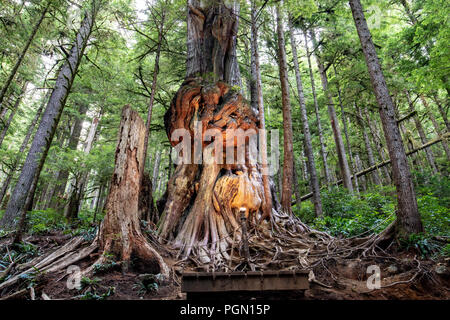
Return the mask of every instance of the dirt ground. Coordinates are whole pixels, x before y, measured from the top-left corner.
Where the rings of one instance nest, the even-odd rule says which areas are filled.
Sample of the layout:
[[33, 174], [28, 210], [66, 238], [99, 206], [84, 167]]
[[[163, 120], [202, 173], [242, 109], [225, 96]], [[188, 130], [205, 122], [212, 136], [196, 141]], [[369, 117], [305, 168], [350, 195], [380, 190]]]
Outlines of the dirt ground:
[[[313, 269], [315, 279], [310, 284], [310, 288], [301, 294], [288, 296], [284, 295], [264, 297], [271, 300], [282, 299], [324, 300], [450, 300], [450, 258], [435, 260], [418, 258], [413, 252], [404, 252], [390, 259], [377, 257], [362, 259], [347, 259], [343, 260], [331, 259], [325, 260]], [[149, 290], [142, 285], [150, 275], [144, 275], [131, 270], [124, 272], [116, 267], [104, 272], [100, 272], [91, 277], [91, 281], [84, 285], [83, 289], [67, 289], [70, 282], [70, 274], [61, 272], [54, 274], [45, 274], [39, 277], [33, 286], [35, 299], [41, 299], [45, 298], [66, 300], [95, 299], [120, 300], [182, 300], [186, 299], [186, 294], [181, 292], [181, 270], [176, 268], [173, 279], [167, 282], [160, 283], [155, 290]], [[40, 247], [40, 255], [54, 250], [71, 238], [58, 234], [52, 234], [44, 236], [34, 236], [27, 239], [28, 242]], [[31, 300], [31, 295], [24, 282], [11, 288], [4, 289], [0, 294], [0, 300], [22, 290], [23, 294], [12, 298]], [[372, 273], [367, 273], [367, 268], [372, 265], [380, 267], [381, 288], [369, 290], [367, 286], [367, 282]], [[94, 262], [96, 257], [92, 256], [77, 264], [82, 270]], [[168, 258], [168, 264], [172, 265], [174, 261]]]

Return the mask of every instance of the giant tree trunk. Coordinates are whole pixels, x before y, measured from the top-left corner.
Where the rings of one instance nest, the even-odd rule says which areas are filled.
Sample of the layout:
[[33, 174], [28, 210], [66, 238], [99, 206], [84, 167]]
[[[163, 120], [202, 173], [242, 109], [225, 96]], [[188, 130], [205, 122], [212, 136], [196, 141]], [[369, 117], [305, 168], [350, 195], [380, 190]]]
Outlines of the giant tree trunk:
[[76, 37], [76, 41], [71, 50], [59, 73], [51, 96], [46, 109], [43, 115], [21, 173], [3, 217], [0, 222], [0, 225], [6, 228], [12, 228], [15, 224], [15, 220], [20, 214], [25, 205], [26, 200], [31, 188], [34, 177], [39, 175], [45, 160], [58, 123], [81, 60], [94, 25], [94, 21], [99, 8], [99, 0], [92, 0], [90, 8], [86, 11], [86, 15], [81, 24], [80, 28]]
[[[258, 119], [251, 107], [233, 86], [240, 83], [239, 71], [236, 59], [236, 39], [238, 23], [238, 5], [236, 0], [230, 6], [217, 1], [203, 2], [192, 0], [188, 2], [188, 31], [187, 76], [172, 101], [171, 105], [164, 118], [167, 134], [172, 145], [179, 156], [175, 170], [168, 181], [167, 196], [163, 213], [158, 226], [158, 233], [161, 241], [170, 243], [180, 250], [180, 255], [184, 258], [194, 255], [200, 263], [211, 264], [216, 268], [227, 268], [233, 239], [240, 242], [241, 236], [239, 211], [244, 210], [249, 223], [255, 224], [255, 220], [262, 215], [261, 205], [264, 200], [263, 184], [259, 165], [251, 159], [253, 155], [247, 147], [241, 159], [227, 163], [225, 155], [227, 150], [234, 156], [239, 147], [246, 145], [245, 140], [256, 136], [259, 126]], [[234, 129], [248, 130], [248, 136], [242, 140], [229, 135], [226, 131]], [[208, 135], [207, 130], [214, 130], [213, 141], [204, 138]], [[267, 223], [266, 219], [262, 221], [261, 226]], [[190, 159], [187, 155], [194, 151]], [[182, 140], [177, 135], [182, 135]]]
[[107, 253], [114, 254], [116, 259], [125, 263], [125, 267], [133, 258], [137, 258], [144, 266], [146, 272], [168, 275], [169, 271], [165, 263], [156, 250], [152, 248], [141, 231], [139, 212], [139, 199], [141, 184], [141, 174], [140, 170], [143, 157], [145, 133], [146, 129], [143, 121], [137, 112], [132, 110], [129, 106], [125, 106], [122, 111], [122, 117], [119, 130], [118, 144], [115, 155], [115, 165], [106, 206], [106, 215], [100, 228], [99, 241], [101, 251]]
[[396, 186], [398, 203], [397, 218], [397, 234], [404, 235], [423, 232], [423, 227], [418, 209], [416, 197], [406, 155], [397, 123], [395, 115], [395, 110], [380, 64], [363, 11], [363, 9], [359, 0], [349, 0], [349, 2], [368, 68], [371, 80], [379, 107], [380, 115], [390, 156], [394, 182]]
[[300, 72], [297, 52], [294, 34], [294, 28], [293, 30], [291, 19], [289, 19], [289, 28], [291, 43], [292, 52], [297, 86], [297, 91], [299, 96], [299, 100], [303, 132], [304, 136], [304, 143], [305, 151], [308, 161], [308, 169], [311, 187], [313, 194], [313, 200], [316, 216], [320, 216], [323, 214], [319, 183], [316, 170], [314, 156], [314, 152], [312, 146], [311, 138], [306, 107], [306, 103], [303, 90], [303, 86]]

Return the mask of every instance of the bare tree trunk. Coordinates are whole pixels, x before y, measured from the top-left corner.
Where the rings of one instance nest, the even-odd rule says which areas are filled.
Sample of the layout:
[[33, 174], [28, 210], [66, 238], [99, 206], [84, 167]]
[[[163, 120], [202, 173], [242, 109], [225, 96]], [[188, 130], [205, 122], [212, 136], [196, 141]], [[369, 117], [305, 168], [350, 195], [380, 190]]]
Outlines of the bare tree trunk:
[[16, 113], [17, 112], [23, 97], [25, 94], [28, 83], [26, 81], [22, 87], [21, 91], [16, 99], [15, 103], [8, 118], [8, 119], [4, 125], [4, 126], [1, 133], [0, 134], [0, 146], [1, 146], [14, 117]]
[[103, 183], [102, 186], [101, 184], [98, 191], [98, 195], [96, 199], [95, 207], [94, 212], [93, 223], [95, 223], [99, 208], [100, 208], [100, 203], [102, 199], [104, 187]]
[[300, 210], [301, 208], [301, 196], [298, 180], [297, 168], [295, 158], [293, 161], [293, 183], [295, 196], [295, 200], [297, 208], [297, 210]]
[[450, 133], [450, 123], [448, 120], [447, 114], [440, 102], [437, 96], [435, 94], [434, 96], [434, 100], [436, 103], [438, 107], [438, 109], [445, 124], [448, 133], [449, 131]]
[[29, 126], [25, 137], [19, 149], [16, 159], [5, 180], [2, 185], [0, 192], [0, 202], [2, 201], [5, 195], [7, 190], [18, 164], [20, 156], [25, 150], [27, 146], [36, 125], [39, 119], [43, 109], [44, 105], [47, 101], [48, 97], [48, 94], [46, 94], [32, 121]]
[[[359, 154], [355, 154], [355, 165], [356, 163], [357, 172], [359, 172], [363, 170], [363, 168], [361, 160], [359, 156]], [[367, 189], [367, 185], [366, 178], [363, 176], [362, 176], [359, 181], [361, 182], [362, 191], [365, 192]]]
[[359, 36], [378, 104], [382, 123], [389, 152], [392, 167], [394, 182], [396, 186], [398, 202], [397, 221], [397, 234], [402, 236], [410, 234], [423, 232], [423, 227], [417, 205], [417, 201], [405, 151], [403, 146], [401, 137], [395, 115], [395, 109], [384, 78], [367, 23], [365, 19], [362, 7], [359, 0], [349, 0], [349, 2], [357, 31]]
[[44, 19], [47, 12], [52, 2], [48, 1], [47, 5], [46, 5], [41, 14], [39, 19], [33, 28], [33, 29], [16, 63], [10, 73], [7, 79], [0, 92], [0, 109], [2, 109], [2, 103], [4, 99], [6, 93], [18, 70], [21, 65], [28, 50], [41, 24]]
[[[374, 158], [373, 152], [367, 132], [365, 124], [363, 123], [363, 119], [361, 111], [359, 107], [355, 101], [355, 107], [357, 111], [358, 115], [359, 122], [361, 129], [366, 149], [367, 154], [368, 156], [369, 166], [373, 166], [376, 162]], [[379, 175], [377, 170], [375, 171], [374, 171], [372, 176], [374, 184], [379, 185], [381, 185], [381, 183]]]
[[101, 251], [116, 255], [116, 259], [123, 262], [126, 270], [132, 257], [139, 258], [144, 265], [143, 269], [154, 274], [160, 273], [169, 276], [169, 270], [162, 258], [158, 253], [147, 241], [141, 230], [139, 218], [139, 200], [141, 176], [141, 162], [144, 161], [143, 154], [146, 128], [143, 121], [137, 112], [132, 110], [129, 106], [125, 106], [122, 111], [122, 118], [119, 131], [118, 143], [115, 158], [115, 166], [106, 206], [106, 215], [100, 228], [99, 237]]
[[[372, 121], [370, 113], [369, 114], [368, 110], [366, 106], [363, 111], [364, 111], [365, 115], [371, 135], [373, 141], [380, 158], [381, 161], [384, 161], [388, 159], [385, 149], [383, 146], [381, 135], [377, 123]], [[388, 185], [392, 183], [390, 172], [390, 171], [386, 165], [382, 169], [384, 180], [386, 183]]]
[[[413, 117], [414, 122], [417, 130], [419, 134], [422, 144], [426, 144], [427, 142], [427, 138], [422, 125], [416, 113]], [[436, 165], [435, 159], [433, 154], [431, 148], [426, 148], [425, 151], [426, 157], [428, 161], [428, 163], [434, 174], [438, 174], [438, 169]], [[414, 105], [412, 101], [411, 100], [410, 95], [408, 91], [405, 91], [405, 93], [409, 107], [409, 111], [411, 112], [415, 111]]]
[[87, 11], [76, 38], [76, 42], [72, 48], [67, 59], [59, 73], [51, 96], [39, 126], [17, 183], [11, 197], [10, 201], [3, 217], [0, 221], [0, 225], [6, 228], [13, 228], [15, 225], [15, 220], [20, 214], [25, 205], [26, 199], [30, 191], [34, 177], [39, 175], [46, 158], [47, 154], [63, 109], [89, 38], [93, 28], [94, 20], [98, 10], [98, 0], [93, 0], [90, 9]]
[[300, 158], [302, 166], [302, 176], [304, 181], [308, 181], [309, 179], [307, 169], [307, 164], [306, 164], [304, 151], [302, 148], [301, 152], [301, 156]]
[[314, 76], [312, 68], [311, 60], [308, 43], [307, 34], [305, 30], [302, 32], [304, 33], [305, 47], [307, 52], [307, 56], [310, 78], [312, 91], [314, 103], [316, 119], [317, 123], [317, 127], [321, 149], [321, 155], [324, 168], [324, 172], [325, 180], [327, 185], [331, 185], [332, 181], [327, 161], [327, 154], [325, 145], [324, 141], [323, 132], [320, 119], [319, 107], [315, 87], [315, 83]]
[[[337, 81], [336, 79], [336, 84], [341, 112], [341, 116], [344, 128], [344, 133], [346, 141], [347, 149], [349, 153], [351, 172], [355, 186], [356, 192], [359, 193], [359, 190], [358, 177], [353, 173], [357, 171], [356, 170], [351, 147], [349, 139], [348, 128], [347, 123], [347, 119], [346, 115], [342, 101], [341, 92], [338, 79]], [[337, 79], [337, 71], [335, 65], [333, 64], [334, 71]]]
[[[331, 92], [329, 91], [328, 84], [327, 74], [322, 61], [317, 52], [318, 49], [316, 48], [315, 55], [321, 77], [323, 90], [328, 100], [328, 111], [333, 132], [339, 164], [343, 181], [344, 181], [344, 187], [348, 189], [352, 194], [353, 188], [351, 180], [351, 176], [344, 145], [338, 121]], [[314, 32], [315, 31], [311, 31], [311, 36], [314, 46], [317, 47], [317, 43]]]
[[268, 217], [271, 215], [272, 205], [272, 199], [270, 189], [269, 173], [267, 153], [267, 136], [265, 132], [265, 119], [261, 77], [258, 47], [258, 33], [256, 15], [256, 0], [252, 0], [251, 3], [251, 79], [251, 98], [252, 108], [258, 110], [259, 120], [260, 124], [259, 129], [264, 130], [262, 135], [260, 134], [261, 143], [260, 144], [261, 148], [260, 152], [261, 156], [262, 174], [264, 192], [263, 217]]
[[[149, 141], [150, 129], [155, 93], [156, 93], [157, 79], [159, 71], [159, 63], [161, 51], [163, 32], [164, 28], [165, 17], [166, 13], [164, 8], [163, 11], [160, 16], [161, 16], [161, 20], [159, 21], [158, 32], [158, 39], [154, 67], [150, 99], [148, 107], [146, 123], [146, 130], [144, 148], [144, 159], [147, 159], [148, 139]], [[142, 164], [141, 173], [143, 173], [145, 168], [146, 160]], [[151, 186], [154, 187], [154, 184]]]
[[[69, 197], [69, 201], [65, 209], [65, 216], [69, 221], [73, 221], [78, 218], [78, 214], [81, 207], [83, 196], [84, 198], [84, 189], [86, 185], [88, 180], [89, 172], [84, 172], [80, 177], [76, 177]], [[99, 118], [95, 117], [92, 122], [86, 141], [84, 149], [84, 153], [89, 154], [92, 148], [94, 141], [96, 137], [96, 133], [98, 124], [98, 119]]]
[[[88, 105], [83, 102], [79, 107], [79, 116], [77, 115], [73, 126], [71, 135], [66, 150], [75, 150], [77, 149], [80, 138], [84, 120], [84, 116], [85, 116], [88, 110]], [[61, 170], [58, 174], [57, 181], [55, 188], [53, 190], [52, 198], [55, 194], [59, 197], [64, 195], [65, 193], [69, 176], [69, 171], [65, 170]], [[59, 203], [58, 201], [54, 200], [51, 205], [52, 208], [57, 209], [64, 207], [65, 203]]]
[[316, 216], [322, 216], [323, 214], [319, 183], [317, 175], [314, 157], [314, 152], [312, 146], [311, 138], [306, 107], [306, 103], [303, 90], [303, 86], [300, 73], [296, 46], [294, 34], [294, 30], [292, 27], [291, 19], [289, 18], [288, 22], [291, 41], [291, 45], [296, 79], [301, 115], [304, 138], [304, 143], [305, 151], [308, 161], [308, 169], [311, 188], [314, 195], [313, 200]]
[[[435, 131], [438, 136], [442, 136], [442, 132], [441, 131], [438, 123], [424, 96], [422, 95], [421, 94], [420, 98], [427, 111], [427, 114], [431, 121], [435, 129]], [[444, 138], [441, 143], [443, 147], [448, 161], [450, 161], [450, 149], [448, 145], [448, 141]], [[0, 200], [1, 202], [1, 197]]]
[[[152, 182], [152, 187], [155, 188], [156, 186], [157, 181], [159, 173], [160, 162], [161, 158], [161, 153], [163, 153], [159, 150], [156, 151], [155, 161], [153, 169]], [[156, 189], [155, 190], [156, 192]]]
[[280, 5], [278, 3], [276, 7], [277, 21], [278, 51], [279, 74], [281, 85], [281, 92], [283, 111], [284, 152], [283, 173], [283, 180], [281, 194], [281, 205], [283, 210], [288, 213], [292, 212], [291, 207], [293, 179], [293, 140], [292, 121], [290, 99], [288, 78], [287, 63], [285, 47], [285, 42]]

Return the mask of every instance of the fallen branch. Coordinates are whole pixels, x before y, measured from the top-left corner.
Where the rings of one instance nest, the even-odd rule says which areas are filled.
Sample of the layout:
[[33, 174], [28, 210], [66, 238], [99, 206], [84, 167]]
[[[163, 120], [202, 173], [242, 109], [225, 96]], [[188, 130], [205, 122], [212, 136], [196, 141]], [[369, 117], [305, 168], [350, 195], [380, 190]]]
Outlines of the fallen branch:
[[414, 111], [413, 111], [399, 119], [397, 121], [398, 124], [412, 117], [417, 113], [415, 109]]
[[0, 298], [0, 300], [6, 300], [15, 299], [23, 296], [27, 294], [29, 289], [25, 288], [7, 296]]
[[0, 273], [0, 281], [3, 281], [4, 277], [5, 279], [6, 277], [12, 269], [16, 264], [16, 261], [15, 261], [11, 263], [10, 264], [5, 270]]

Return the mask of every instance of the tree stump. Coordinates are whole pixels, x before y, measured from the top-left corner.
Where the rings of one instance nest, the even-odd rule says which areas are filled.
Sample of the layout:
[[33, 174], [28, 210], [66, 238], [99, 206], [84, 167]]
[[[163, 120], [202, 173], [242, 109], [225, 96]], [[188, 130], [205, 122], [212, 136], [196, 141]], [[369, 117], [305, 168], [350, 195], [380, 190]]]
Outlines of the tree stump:
[[158, 253], [147, 241], [141, 231], [139, 211], [139, 198], [141, 187], [141, 182], [140, 162], [144, 161], [143, 156], [145, 132], [145, 124], [136, 111], [132, 110], [130, 106], [125, 106], [122, 111], [122, 117], [120, 125], [117, 149], [115, 155], [115, 166], [111, 182], [111, 186], [106, 205], [106, 215], [100, 229], [99, 238], [100, 249], [105, 253], [114, 254], [117, 259], [123, 262], [126, 269], [131, 260], [137, 259], [146, 272], [162, 274], [168, 276], [169, 270], [162, 258]]

